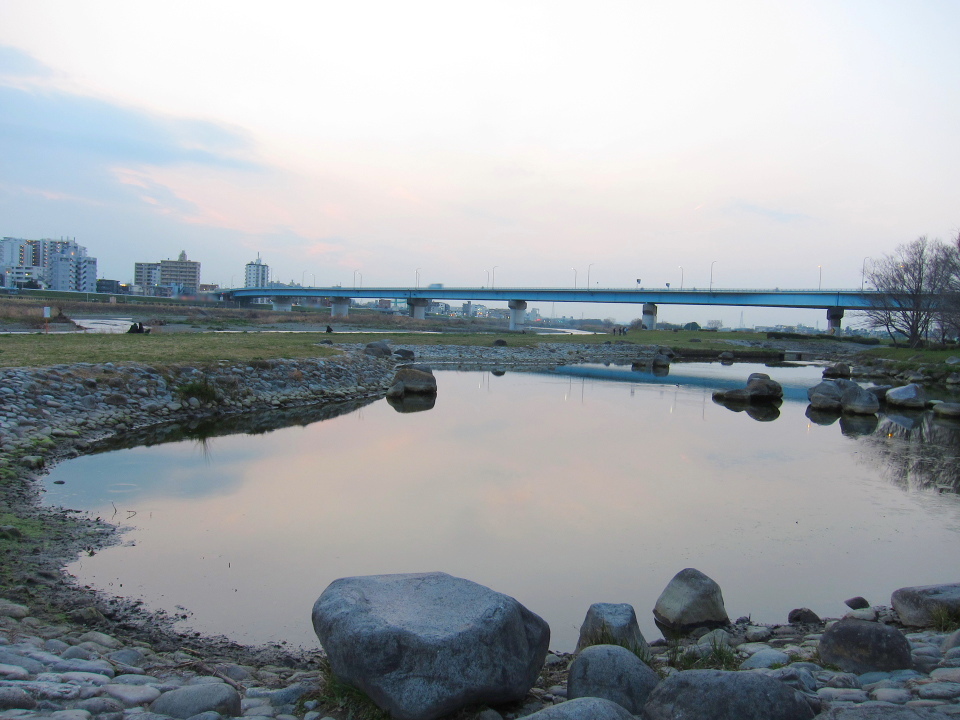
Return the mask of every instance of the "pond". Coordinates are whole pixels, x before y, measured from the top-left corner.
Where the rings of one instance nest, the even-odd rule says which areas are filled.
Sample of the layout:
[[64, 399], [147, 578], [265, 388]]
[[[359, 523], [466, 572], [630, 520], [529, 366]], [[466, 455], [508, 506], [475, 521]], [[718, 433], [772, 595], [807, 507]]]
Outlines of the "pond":
[[[694, 566], [720, 583], [731, 619], [749, 614], [755, 622], [784, 622], [790, 609], [807, 606], [823, 616], [840, 616], [844, 599], [861, 594], [875, 604], [888, 604], [891, 591], [902, 586], [956, 581], [960, 564], [960, 500], [957, 495], [960, 425], [934, 421], [930, 413], [893, 415], [868, 423], [806, 415], [805, 389], [819, 382], [821, 368], [692, 363], [674, 366], [665, 378], [597, 364], [540, 372], [436, 371], [439, 393], [433, 409], [400, 413], [385, 400], [241, 418], [215, 426], [169, 427], [131, 439], [137, 447], [119, 448], [63, 462], [45, 480], [46, 502], [84, 511], [127, 527], [121, 544], [82, 558], [68, 568], [79, 581], [184, 618], [182, 626], [244, 642], [318, 647], [309, 621], [312, 604], [329, 582], [342, 576], [440, 570], [481, 583], [515, 597], [550, 623], [554, 650], [572, 650], [585, 612], [592, 602], [633, 603], [647, 639], [659, 638], [651, 613], [657, 597], [676, 571]], [[785, 400], [776, 415], [732, 411], [711, 401], [712, 388], [741, 386], [752, 371], [766, 372], [785, 386]]]

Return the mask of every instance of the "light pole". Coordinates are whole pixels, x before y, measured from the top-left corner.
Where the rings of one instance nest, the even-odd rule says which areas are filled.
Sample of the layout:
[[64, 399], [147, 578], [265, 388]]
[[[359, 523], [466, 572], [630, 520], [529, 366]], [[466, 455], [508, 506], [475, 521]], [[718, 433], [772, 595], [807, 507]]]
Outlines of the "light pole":
[[304, 285], [305, 277], [306, 270], [303, 270], [301, 276], [301, 287], [305, 286]]
[[361, 277], [360, 278], [360, 284], [362, 287], [362, 273], [357, 269], [358, 270], [354, 270], [354, 287], [356, 288], [358, 287], [357, 280], [357, 276]]
[[230, 287], [233, 288], [234, 286], [234, 277], [236, 276], [231, 275]]
[[862, 274], [861, 272], [862, 277], [861, 288], [862, 292], [865, 288], [865, 268], [867, 261], [870, 257], [864, 257], [862, 265]]
[[821, 290], [822, 286], [822, 265], [818, 265], [819, 276], [818, 279], [818, 291]]
[[421, 268], [417, 268], [415, 271], [416, 279], [416, 284], [415, 286], [418, 290], [419, 286], [420, 276], [420, 272]]
[[589, 290], [591, 286], [590, 283], [590, 274], [592, 266], [592, 265], [596, 263], [592, 263], [588, 264], [587, 285], [587, 289]]
[[714, 265], [717, 261], [716, 260], [711, 262], [710, 279], [710, 283], [709, 287], [711, 293], [712, 292], [713, 280], [713, 269]]
[[489, 270], [485, 270], [486, 276], [486, 285], [484, 286], [489, 286], [490, 284], [490, 272]]
[[576, 268], [570, 268], [573, 270], [574, 274], [574, 289], [578, 288], [577, 287], [577, 272]]
[[495, 272], [498, 267], [499, 266], [495, 266], [492, 268], [491, 277], [491, 289], [495, 289]]
[[683, 289], [684, 279], [683, 268], [682, 266], [678, 266], [680, 270], [681, 274], [681, 278], [680, 289], [681, 291]]

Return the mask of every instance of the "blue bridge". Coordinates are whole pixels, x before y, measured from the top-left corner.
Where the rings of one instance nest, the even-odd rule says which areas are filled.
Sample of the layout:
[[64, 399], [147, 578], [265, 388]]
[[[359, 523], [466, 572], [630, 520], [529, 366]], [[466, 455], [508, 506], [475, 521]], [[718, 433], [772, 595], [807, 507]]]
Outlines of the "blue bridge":
[[331, 299], [331, 317], [346, 317], [352, 299], [394, 299], [406, 301], [414, 318], [423, 319], [431, 302], [457, 300], [463, 301], [492, 300], [506, 302], [511, 311], [510, 326], [514, 330], [522, 325], [527, 302], [629, 303], [642, 305], [642, 322], [648, 330], [656, 327], [657, 308], [659, 304], [825, 309], [830, 331], [838, 330], [846, 309], [875, 309], [882, 306], [886, 295], [874, 290], [835, 289], [831, 290], [731, 289], [651, 289], [639, 288], [617, 289], [522, 288], [447, 287], [334, 287], [277, 287], [239, 288], [221, 291], [224, 298], [240, 301], [268, 297], [275, 305], [288, 306], [294, 298], [321, 297]]

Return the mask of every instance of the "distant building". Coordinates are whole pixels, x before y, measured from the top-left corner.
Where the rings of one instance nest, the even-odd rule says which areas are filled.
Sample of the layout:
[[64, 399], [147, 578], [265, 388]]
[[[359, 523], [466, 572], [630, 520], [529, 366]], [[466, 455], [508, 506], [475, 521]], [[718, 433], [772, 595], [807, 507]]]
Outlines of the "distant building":
[[256, 260], [246, 264], [244, 276], [244, 287], [247, 288], [267, 287], [269, 283], [269, 278], [270, 270], [268, 265], [264, 264], [258, 254]]
[[126, 294], [128, 287], [116, 280], [104, 279], [98, 279], [96, 282], [96, 293], [113, 294]]
[[181, 251], [177, 260], [162, 260], [158, 262], [135, 262], [134, 285], [141, 289], [139, 294], [158, 297], [167, 297], [175, 295], [194, 295], [198, 292], [200, 285], [200, 262], [188, 260], [185, 251]]
[[97, 258], [88, 257], [86, 248], [69, 239], [28, 239], [4, 237], [0, 242], [0, 269], [3, 273], [4, 284], [11, 288], [28, 283], [37, 284], [50, 289], [64, 291], [95, 292], [97, 268]]

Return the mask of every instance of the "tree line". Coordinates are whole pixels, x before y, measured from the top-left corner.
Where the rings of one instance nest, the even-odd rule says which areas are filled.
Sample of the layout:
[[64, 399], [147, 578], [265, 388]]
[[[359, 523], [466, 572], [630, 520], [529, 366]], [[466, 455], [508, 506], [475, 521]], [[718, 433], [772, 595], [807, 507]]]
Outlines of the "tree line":
[[877, 291], [874, 300], [875, 307], [864, 311], [866, 323], [871, 328], [886, 331], [896, 345], [902, 343], [914, 348], [934, 342], [942, 344], [960, 336], [960, 233], [951, 244], [922, 236], [911, 242], [899, 245], [894, 252], [875, 261], [864, 271], [864, 280]]

